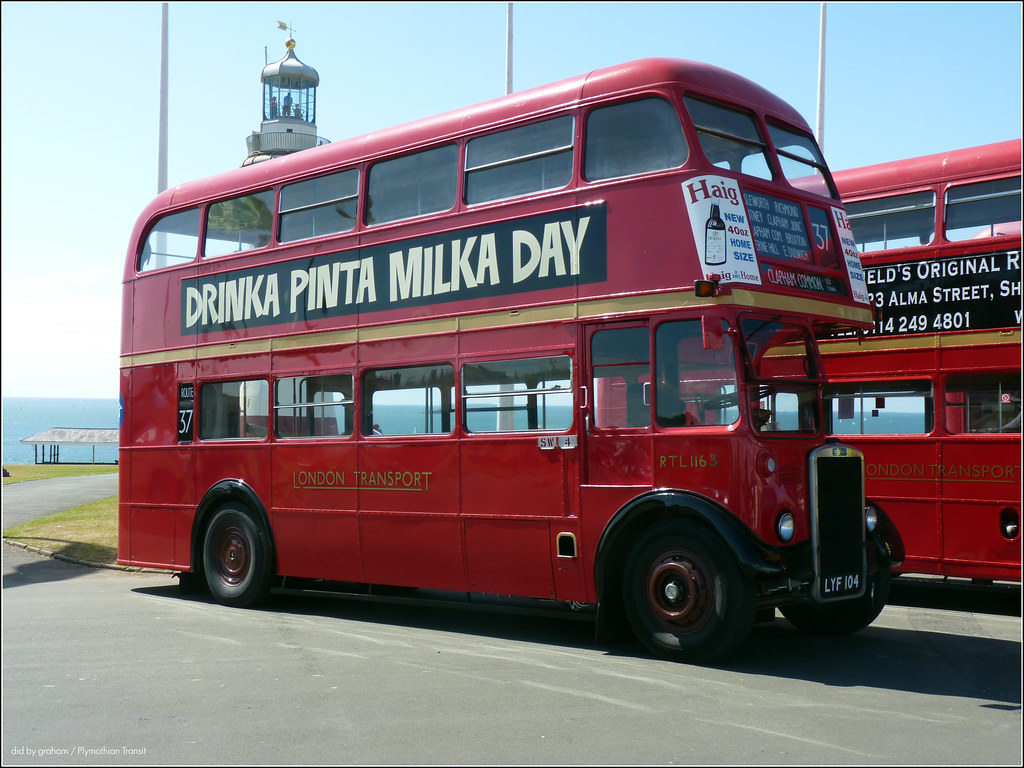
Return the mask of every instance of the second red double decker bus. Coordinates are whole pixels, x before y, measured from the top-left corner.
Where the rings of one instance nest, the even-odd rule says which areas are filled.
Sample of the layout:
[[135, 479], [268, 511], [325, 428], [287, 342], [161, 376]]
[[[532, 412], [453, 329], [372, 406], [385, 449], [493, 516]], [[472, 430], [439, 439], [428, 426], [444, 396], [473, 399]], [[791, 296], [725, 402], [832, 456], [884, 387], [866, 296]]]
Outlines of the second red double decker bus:
[[834, 177], [846, 205], [865, 270], [867, 286], [881, 314], [864, 341], [834, 341], [821, 345], [830, 384], [825, 411], [829, 430], [865, 452], [868, 502], [893, 523], [905, 552], [898, 573], [1021, 582], [1021, 143], [1020, 139], [838, 172]]
[[142, 213], [131, 238], [124, 278], [119, 562], [175, 569], [228, 605], [251, 605], [275, 585], [317, 580], [356, 590], [369, 585], [529, 597], [596, 606], [599, 631], [625, 621], [652, 652], [697, 663], [728, 653], [746, 638], [758, 612], [777, 608], [803, 628], [847, 633], [870, 624], [885, 604], [890, 568], [884, 533], [865, 517], [862, 454], [823, 433], [819, 337], [871, 327], [872, 313], [860, 263], [838, 194], [806, 123], [792, 108], [754, 83], [709, 65], [659, 58], [622, 65], [393, 129], [276, 159], [166, 191]]

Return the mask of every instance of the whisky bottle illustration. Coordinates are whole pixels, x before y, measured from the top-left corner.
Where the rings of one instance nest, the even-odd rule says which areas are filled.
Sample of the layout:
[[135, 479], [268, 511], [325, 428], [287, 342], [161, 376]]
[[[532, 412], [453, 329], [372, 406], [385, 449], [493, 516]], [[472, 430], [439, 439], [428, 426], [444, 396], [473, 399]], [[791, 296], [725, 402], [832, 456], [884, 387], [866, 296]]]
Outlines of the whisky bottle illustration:
[[726, 263], [726, 230], [724, 222], [720, 217], [720, 205], [713, 204], [705, 226], [705, 264], [709, 266], [716, 266]]

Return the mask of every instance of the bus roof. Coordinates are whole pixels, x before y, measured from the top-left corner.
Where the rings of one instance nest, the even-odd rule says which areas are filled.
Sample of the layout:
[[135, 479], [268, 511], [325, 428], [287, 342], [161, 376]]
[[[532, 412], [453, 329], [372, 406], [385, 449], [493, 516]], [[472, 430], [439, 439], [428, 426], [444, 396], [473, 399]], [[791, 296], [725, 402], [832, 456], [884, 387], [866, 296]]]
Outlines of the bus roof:
[[457, 138], [468, 133], [489, 129], [536, 114], [540, 116], [560, 108], [571, 108], [599, 98], [605, 99], [667, 84], [681, 85], [686, 90], [720, 97], [731, 103], [753, 109], [811, 133], [803, 117], [790, 105], [764, 88], [739, 75], [709, 64], [671, 58], [649, 58], [597, 70], [561, 81], [500, 97], [478, 104], [222, 173], [205, 179], [181, 184], [165, 191], [154, 200], [143, 216], [171, 206], [186, 205], [228, 193], [264, 187], [282, 180], [390, 154], [402, 154], [428, 144]]
[[1011, 171], [1020, 172], [1022, 142], [1020, 138], [1012, 140], [879, 164], [841, 171], [832, 171], [840, 195], [844, 201], [917, 186], [952, 181], [963, 181], [979, 176], [994, 175]]

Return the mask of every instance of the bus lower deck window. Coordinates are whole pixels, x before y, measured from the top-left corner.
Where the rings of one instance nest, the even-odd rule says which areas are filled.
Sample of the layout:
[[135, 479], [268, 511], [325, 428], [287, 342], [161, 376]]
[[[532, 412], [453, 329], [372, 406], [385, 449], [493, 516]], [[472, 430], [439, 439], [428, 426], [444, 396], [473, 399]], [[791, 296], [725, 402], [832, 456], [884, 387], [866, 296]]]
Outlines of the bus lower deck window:
[[268, 411], [269, 385], [264, 379], [238, 381], [214, 382], [203, 384], [200, 391], [199, 414], [199, 432], [202, 439], [262, 439], [268, 434]]
[[363, 435], [373, 436], [433, 434], [451, 434], [454, 428], [454, 369], [449, 364], [392, 369], [377, 369], [363, 373], [362, 400]]

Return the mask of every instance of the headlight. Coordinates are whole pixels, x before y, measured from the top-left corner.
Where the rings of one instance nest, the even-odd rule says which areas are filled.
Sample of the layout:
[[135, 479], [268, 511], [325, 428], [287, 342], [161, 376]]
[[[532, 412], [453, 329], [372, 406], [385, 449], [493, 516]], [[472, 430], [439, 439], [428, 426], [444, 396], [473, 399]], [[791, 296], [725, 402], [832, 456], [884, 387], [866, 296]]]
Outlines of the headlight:
[[878, 511], [874, 506], [869, 504], [865, 508], [865, 526], [867, 531], [870, 532], [874, 531], [877, 526], [878, 518]]
[[795, 534], [795, 520], [793, 514], [788, 511], [781, 512], [777, 519], [776, 526], [777, 536], [781, 542], [786, 543], [792, 540]]

